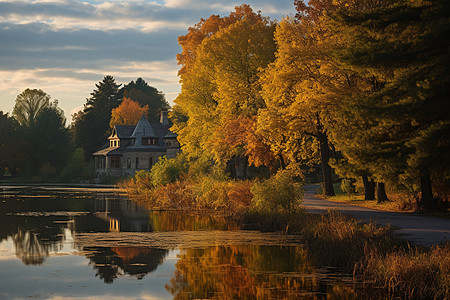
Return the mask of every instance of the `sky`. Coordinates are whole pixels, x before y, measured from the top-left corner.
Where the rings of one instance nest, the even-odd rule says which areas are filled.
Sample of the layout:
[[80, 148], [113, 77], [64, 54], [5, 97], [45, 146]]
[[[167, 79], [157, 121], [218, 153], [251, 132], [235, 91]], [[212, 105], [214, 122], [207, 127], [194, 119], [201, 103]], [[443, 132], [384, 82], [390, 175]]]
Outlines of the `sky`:
[[226, 16], [238, 5], [245, 3], [250, 4], [254, 11], [261, 11], [262, 15], [278, 20], [287, 15], [295, 15], [293, 0], [249, 0], [245, 2], [230, 0], [105, 0], [0, 0], [0, 110], [11, 114], [17, 95], [27, 88], [42, 90], [58, 101], [70, 123], [70, 116], [81, 108], [96, 86], [106, 75], [112, 75], [117, 83], [124, 84], [141, 77], [151, 85], [163, 92], [171, 105], [180, 91], [176, 54], [182, 51], [176, 37], [186, 34], [188, 28], [213, 14]]

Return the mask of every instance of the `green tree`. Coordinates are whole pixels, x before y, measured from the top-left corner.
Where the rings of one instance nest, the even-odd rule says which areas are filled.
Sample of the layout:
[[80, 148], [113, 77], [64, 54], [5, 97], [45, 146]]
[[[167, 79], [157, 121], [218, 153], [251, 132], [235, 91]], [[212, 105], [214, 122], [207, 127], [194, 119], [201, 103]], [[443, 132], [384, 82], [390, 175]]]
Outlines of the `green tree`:
[[[362, 158], [358, 163], [370, 167], [375, 175], [387, 177], [394, 182], [405, 184], [416, 183], [420, 177], [421, 203], [426, 208], [432, 207], [434, 203], [431, 185], [431, 178], [448, 178], [448, 167], [450, 163], [450, 125], [448, 96], [450, 87], [448, 37], [450, 29], [450, 2], [441, 0], [421, 1], [410, 2], [397, 0], [377, 3], [371, 6], [364, 5], [363, 1], [356, 1], [359, 5], [343, 7], [330, 16], [334, 34], [345, 38], [333, 54], [337, 62], [351, 67], [358, 72], [383, 83], [372, 93], [358, 93], [346, 98], [344, 113], [351, 119], [363, 121], [359, 123], [348, 122], [348, 130], [353, 132], [351, 150], [364, 146]], [[361, 126], [365, 127], [366, 135], [359, 134], [356, 129]], [[365, 147], [367, 139], [371, 139], [372, 147]]]
[[150, 122], [159, 122], [160, 114], [161, 111], [168, 111], [170, 108], [170, 106], [162, 92], [151, 86], [147, 82], [141, 78], [139, 78], [135, 81], [132, 81], [121, 88], [118, 95], [120, 99], [129, 98], [139, 103], [144, 108], [147, 104], [149, 108], [148, 117]]
[[116, 84], [115, 79], [110, 75], [104, 77], [103, 81], [96, 84], [96, 88], [91, 94], [91, 98], [87, 99], [85, 104], [83, 110], [73, 116], [72, 130], [76, 147], [81, 147], [84, 151], [85, 155], [90, 155], [104, 145], [110, 132], [110, 126], [109, 126], [112, 110], [117, 107], [120, 103], [118, 94], [120, 85]]
[[44, 109], [38, 117], [33, 125], [24, 129], [24, 135], [27, 141], [26, 150], [26, 159], [27, 163], [26, 172], [28, 176], [39, 175], [41, 180], [46, 180], [54, 178], [58, 175], [59, 171], [64, 168], [68, 160], [70, 153], [70, 136], [68, 130], [65, 126], [65, 121], [64, 113], [58, 106], [58, 102], [50, 103], [50, 107]]
[[9, 116], [1, 111], [0, 112], [0, 178], [4, 175], [5, 171], [9, 171], [13, 177], [17, 174], [17, 169], [23, 159], [23, 142], [21, 138], [20, 130], [18, 122], [12, 117]]
[[14, 108], [12, 113], [15, 118], [21, 125], [26, 126], [31, 126], [36, 120], [40, 113], [50, 106], [50, 96], [42, 90], [34, 89], [27, 89], [17, 96]]

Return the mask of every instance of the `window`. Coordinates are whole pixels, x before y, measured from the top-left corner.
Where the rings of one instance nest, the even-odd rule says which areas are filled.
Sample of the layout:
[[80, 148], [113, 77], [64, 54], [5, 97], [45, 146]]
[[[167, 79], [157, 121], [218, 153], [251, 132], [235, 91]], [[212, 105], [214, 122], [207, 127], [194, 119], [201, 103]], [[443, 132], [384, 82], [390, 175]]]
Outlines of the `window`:
[[105, 168], [105, 157], [96, 157], [97, 163], [96, 165], [98, 169], [101, 169]]
[[157, 138], [142, 138], [142, 145], [156, 145], [158, 140]]
[[153, 165], [153, 157], [149, 157], [149, 169], [151, 169]]
[[131, 169], [131, 158], [127, 158], [127, 169]]
[[138, 169], [139, 165], [139, 157], [136, 157], [135, 160], [135, 169]]
[[166, 147], [170, 147], [171, 146], [171, 142], [166, 142]]
[[111, 164], [111, 168], [117, 169], [120, 168], [120, 157], [112, 157], [110, 158]]

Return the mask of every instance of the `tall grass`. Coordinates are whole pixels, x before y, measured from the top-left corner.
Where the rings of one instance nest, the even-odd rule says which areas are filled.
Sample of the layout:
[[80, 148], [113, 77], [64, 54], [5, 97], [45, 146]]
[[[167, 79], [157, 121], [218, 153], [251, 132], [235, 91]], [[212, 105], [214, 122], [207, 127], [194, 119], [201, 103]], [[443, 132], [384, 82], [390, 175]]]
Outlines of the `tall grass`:
[[450, 243], [446, 245], [440, 246], [435, 246], [429, 251], [421, 251], [418, 249], [411, 249], [395, 251], [385, 254], [381, 253], [375, 249], [369, 252], [355, 267], [354, 273], [356, 278], [365, 282], [370, 282], [375, 286], [379, 286], [384, 287], [390, 298], [415, 299], [449, 299], [450, 295]]
[[[140, 197], [140, 202], [150, 208], [169, 209], [180, 209], [192, 211], [213, 210], [226, 215], [238, 221], [245, 228], [279, 231], [301, 235], [308, 250], [309, 256], [315, 265], [337, 267], [349, 273], [353, 272], [355, 282], [364, 282], [367, 288], [363, 290], [363, 294], [370, 290], [381, 291], [381, 298], [434, 299], [449, 299], [450, 273], [450, 244], [428, 250], [412, 248], [404, 241], [396, 239], [390, 227], [378, 227], [373, 224], [361, 225], [354, 219], [333, 211], [320, 215], [307, 214], [299, 205], [301, 197], [301, 186], [287, 173], [281, 172], [271, 178], [262, 181], [254, 180], [230, 180], [220, 173], [204, 173], [192, 175], [192, 170], [187, 171], [184, 160], [162, 162], [155, 170], [164, 176], [160, 177], [148, 172], [138, 172], [135, 177], [121, 184], [128, 192], [130, 196]], [[162, 182], [157, 178], [167, 178]]]

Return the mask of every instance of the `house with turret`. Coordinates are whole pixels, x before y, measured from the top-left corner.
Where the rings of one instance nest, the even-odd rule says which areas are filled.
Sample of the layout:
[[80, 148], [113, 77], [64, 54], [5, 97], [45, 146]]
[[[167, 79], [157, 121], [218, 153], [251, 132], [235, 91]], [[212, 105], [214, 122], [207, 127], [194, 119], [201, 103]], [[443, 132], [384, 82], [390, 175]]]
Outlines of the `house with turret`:
[[143, 170], [150, 170], [160, 157], [165, 156], [173, 159], [180, 150], [180, 145], [177, 140], [177, 135], [169, 130], [168, 112], [161, 112], [160, 123], [150, 123], [144, 114], [136, 125], [115, 125], [108, 139], [108, 143], [105, 148], [93, 153], [95, 164], [95, 171], [98, 178], [105, 175], [122, 177], [134, 175], [136, 171]]

